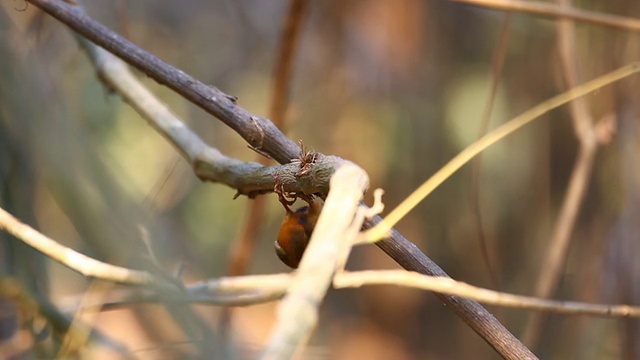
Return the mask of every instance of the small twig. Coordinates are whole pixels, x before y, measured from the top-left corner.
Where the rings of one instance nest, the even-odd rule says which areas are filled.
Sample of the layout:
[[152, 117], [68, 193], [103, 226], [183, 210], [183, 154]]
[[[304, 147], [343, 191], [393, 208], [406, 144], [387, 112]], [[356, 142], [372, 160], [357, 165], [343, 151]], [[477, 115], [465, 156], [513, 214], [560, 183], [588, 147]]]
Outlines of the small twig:
[[[338, 288], [349, 288], [374, 285], [391, 285], [409, 287], [475, 300], [487, 304], [501, 307], [555, 313], [563, 315], [583, 315], [609, 317], [626, 317], [633, 318], [640, 317], [640, 307], [622, 304], [615, 305], [605, 304], [595, 304], [582, 302], [551, 300], [496, 291], [472, 285], [446, 277], [425, 275], [410, 271], [400, 270], [370, 270], [351, 272], [337, 272], [333, 278], [333, 287]], [[107, 311], [141, 303], [157, 302], [194, 303], [211, 305], [242, 306], [268, 302], [283, 297], [295, 274], [291, 273], [217, 278], [186, 286], [187, 293], [175, 298], [136, 294], [126, 295], [123, 300], [101, 303], [83, 305], [83, 311]]]
[[379, 215], [383, 211], [385, 206], [382, 200], [382, 196], [384, 195], [384, 190], [379, 188], [375, 189], [373, 193], [374, 201], [373, 205], [366, 212], [366, 218], [370, 219], [377, 215]]
[[[558, 285], [566, 260], [571, 242], [571, 236], [590, 181], [591, 174], [598, 146], [594, 122], [586, 102], [583, 98], [579, 98], [569, 103], [575, 135], [579, 143], [579, 149], [566, 193], [546, 253], [543, 257], [546, 261], [540, 269], [540, 273], [535, 289], [535, 295], [541, 298], [548, 298], [552, 297]], [[567, 87], [573, 88], [580, 82], [579, 65], [575, 40], [575, 24], [570, 20], [561, 18], [558, 22], [557, 40], [563, 73]], [[545, 314], [534, 314], [527, 323], [523, 337], [525, 344], [532, 347], [536, 347], [546, 319]], [[571, 6], [571, 0], [558, 0], [558, 5], [566, 9]]]
[[[23, 316], [30, 319], [22, 319], [29, 321], [36, 313], [42, 316], [47, 322], [48, 327], [53, 333], [53, 337], [70, 336], [75, 336], [76, 332], [71, 319], [39, 293], [31, 293], [24, 288], [17, 279], [6, 277], [0, 277], [0, 293], [5, 300], [9, 300], [19, 305]], [[99, 330], [94, 328], [89, 334], [91, 340], [94, 345], [103, 346], [118, 353], [121, 359], [132, 359], [128, 348], [103, 334]], [[6, 356], [11, 355], [4, 352], [1, 355]]]
[[565, 315], [589, 315], [613, 317], [640, 317], [640, 307], [625, 305], [606, 305], [567, 301], [557, 301], [504, 293], [477, 287], [449, 278], [428, 276], [417, 273], [400, 270], [376, 271], [369, 271], [347, 272], [338, 274], [334, 279], [335, 288], [358, 287], [365, 285], [390, 285], [405, 286], [473, 299], [486, 304], [523, 309], [557, 313]]
[[69, 328], [63, 339], [62, 344], [55, 359], [63, 359], [71, 357], [72, 354], [77, 354], [86, 344], [89, 339], [97, 320], [97, 314], [85, 311], [85, 305], [91, 303], [98, 304], [103, 303], [107, 292], [113, 287], [113, 283], [101, 281], [93, 281], [85, 293], [81, 301], [80, 305], [76, 310]]
[[[126, 288], [111, 292], [109, 296], [118, 299], [102, 303], [82, 304], [83, 308], [88, 311], [110, 311], [133, 305], [148, 303], [182, 304], [191, 303], [218, 306], [246, 306], [264, 303], [278, 300], [284, 296], [288, 285], [293, 277], [290, 272], [281, 274], [238, 276], [216, 278], [191, 284], [184, 287], [184, 291], [158, 295], [157, 293], [147, 291], [140, 288]], [[73, 309], [77, 308], [77, 301], [69, 300]]]
[[448, 0], [452, 2], [465, 3], [485, 7], [510, 11], [528, 13], [547, 17], [558, 18], [564, 18], [587, 23], [630, 31], [640, 31], [640, 20], [628, 17], [607, 14], [586, 10], [569, 7], [564, 7], [554, 4], [536, 1], [508, 0]]
[[3, 209], [0, 207], [0, 230], [4, 230], [13, 235], [28, 245], [41, 252], [54, 260], [86, 277], [101, 279], [118, 283], [133, 285], [148, 285], [155, 281], [153, 277], [147, 272], [120, 267], [108, 264], [89, 257], [62, 245], [37, 231], [31, 227], [21, 222]]
[[[481, 257], [486, 267], [493, 288], [500, 290], [501, 286], [498, 277], [499, 271], [495, 270], [499, 264], [491, 259], [489, 246], [486, 233], [483, 222], [483, 216], [481, 207], [482, 157], [480, 153], [475, 160], [471, 163], [470, 186], [470, 199], [471, 215], [476, 227], [477, 237], [480, 249]], [[503, 17], [500, 33], [493, 54], [491, 64], [491, 77], [490, 90], [480, 122], [478, 134], [478, 139], [489, 131], [491, 120], [501, 78], [511, 32], [512, 13], [505, 13]]]
[[389, 214], [383, 221], [367, 232], [366, 237], [368, 241], [375, 242], [387, 236], [392, 227], [434, 190], [458, 170], [477, 155], [500, 140], [531, 122], [547, 112], [573, 100], [640, 71], [640, 62], [634, 62], [628, 65], [615, 70], [545, 101], [528, 110], [487, 134], [467, 147], [441, 168], [393, 210]]

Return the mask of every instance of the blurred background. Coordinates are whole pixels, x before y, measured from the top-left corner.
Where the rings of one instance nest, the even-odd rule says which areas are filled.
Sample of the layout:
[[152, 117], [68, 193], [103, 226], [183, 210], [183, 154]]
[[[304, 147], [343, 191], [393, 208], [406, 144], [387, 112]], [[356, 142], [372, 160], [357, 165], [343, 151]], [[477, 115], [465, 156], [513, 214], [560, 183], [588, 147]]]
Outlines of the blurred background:
[[[282, 128], [294, 140], [302, 139], [308, 148], [353, 160], [371, 176], [371, 189], [382, 187], [388, 212], [445, 163], [482, 134], [544, 100], [567, 89], [557, 47], [557, 29], [555, 21], [443, 1], [330, 0], [309, 3], [302, 19], [298, 45], [294, 52], [288, 105]], [[0, 206], [45, 234], [78, 251], [109, 263], [138, 268], [149, 268], [149, 246], [164, 271], [173, 274], [183, 267], [185, 283], [227, 275], [232, 244], [244, 232], [251, 199], [233, 197], [235, 191], [222, 185], [200, 182], [177, 152], [120, 98], [101, 85], [88, 59], [66, 27], [22, 1], [1, 2], [0, 21]], [[455, 279], [496, 290], [532, 295], [542, 268], [579, 149], [568, 106], [563, 106], [490, 148], [475, 162], [455, 174], [396, 226]], [[112, 1], [86, 1], [87, 13], [169, 63], [239, 99], [238, 104], [256, 114], [268, 116], [278, 47], [290, 2], [270, 0]], [[572, 234], [568, 257], [554, 298], [579, 301], [640, 304], [640, 185], [637, 93], [640, 83], [636, 75], [585, 97], [594, 121], [611, 118], [617, 129], [610, 141], [599, 147]], [[330, 291], [322, 307], [319, 324], [301, 359], [496, 359], [500, 356], [430, 293], [397, 287], [372, 286], [359, 289]], [[99, 313], [94, 326], [116, 346], [89, 345], [69, 357], [154, 359], [256, 357], [269, 335], [277, 303], [235, 309], [225, 316], [218, 307], [137, 304]], [[15, 358], [50, 358], [57, 350], [63, 333], [48, 328], [44, 315], [9, 295], [17, 285], [37, 303], [53, 305], [70, 317], [94, 283], [37, 253], [4, 232], [0, 236], [0, 274], [3, 280], [0, 308], [7, 309], [4, 324], [29, 324], [31, 338]], [[618, 319], [555, 315], [549, 316], [533, 352], [545, 359], [605, 359], [636, 358], [637, 323]], [[582, 79], [589, 80], [640, 58], [640, 37], [634, 32], [581, 23], [576, 26], [576, 54]], [[140, 74], [141, 79], [201, 137], [228, 156], [255, 162], [257, 156], [235, 132], [167, 89]], [[268, 195], [246, 274], [266, 274], [290, 270], [276, 258], [273, 246], [284, 212], [275, 195]], [[348, 270], [400, 268], [375, 246], [356, 247], [347, 266]], [[640, 2], [627, 0], [578, 2], [575, 7], [640, 18]], [[487, 306], [516, 337], [522, 337], [530, 312]], [[106, 301], [111, 298], [121, 288], [102, 289]], [[5, 334], [15, 334], [15, 326], [3, 325]], [[500, 51], [504, 53], [503, 66], [495, 66]], [[225, 332], [219, 325], [229, 316]], [[492, 103], [491, 116], [482, 118]], [[364, 199], [372, 203], [371, 190]]]

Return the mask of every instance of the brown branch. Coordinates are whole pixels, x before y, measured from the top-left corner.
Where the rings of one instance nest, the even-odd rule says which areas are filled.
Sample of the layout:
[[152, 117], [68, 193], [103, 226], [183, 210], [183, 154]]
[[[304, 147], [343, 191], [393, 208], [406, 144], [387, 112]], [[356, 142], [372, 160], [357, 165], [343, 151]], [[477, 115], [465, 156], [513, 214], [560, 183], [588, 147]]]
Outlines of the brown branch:
[[[223, 93], [216, 88], [205, 85], [172, 66], [169, 65], [124, 39], [92, 19], [79, 8], [61, 1], [49, 0], [27, 0], [31, 3], [45, 11], [92, 41], [108, 50], [153, 78], [160, 83], [165, 84], [187, 99], [218, 118], [237, 132], [252, 146], [268, 154], [280, 163], [287, 163], [298, 155], [299, 149], [297, 145], [285, 136], [267, 119], [255, 116], [235, 104], [233, 98]], [[534, 355], [485, 309], [475, 301], [452, 296], [438, 295], [441, 300], [459, 316], [503, 357], [511, 359], [534, 359]], [[390, 238], [377, 242], [379, 247], [406, 269], [434, 276], [447, 276], [445, 272], [408, 240], [394, 229]], [[382, 219], [376, 216], [372, 221], [365, 221], [365, 226], [370, 228]], [[203, 171], [201, 175], [207, 175], [210, 171]]]
[[297, 155], [299, 151], [298, 145], [284, 135], [268, 119], [254, 115], [236, 104], [236, 98], [224, 93], [217, 88], [203, 83], [182, 71], [154, 56], [109, 29], [87, 15], [80, 6], [75, 6], [60, 0], [28, 0], [28, 1], [62, 22], [78, 33], [122, 59], [158, 82], [168, 87], [202, 109], [219, 119], [243, 137], [252, 147], [269, 154], [272, 158], [281, 163], [287, 163]]
[[228, 157], [215, 148], [209, 146], [196, 134], [163, 103], [152, 94], [131, 72], [124, 62], [110, 53], [83, 38], [78, 39], [94, 64], [97, 74], [104, 84], [121, 96], [131, 106], [160, 134], [175, 147], [185, 160], [191, 164], [196, 175], [203, 180], [222, 183], [237, 190], [238, 195], [246, 195], [251, 198], [261, 194], [272, 192], [275, 184], [274, 175], [278, 172], [279, 184], [287, 192], [301, 192], [309, 194], [327, 192], [329, 179], [333, 171], [333, 167], [341, 158], [318, 156], [318, 161], [312, 171], [300, 177], [296, 175], [300, 166], [293, 162], [282, 166], [267, 167], [257, 163], [247, 162]]
[[489, 8], [526, 13], [547, 17], [568, 19], [608, 27], [637, 32], [640, 31], [640, 20], [628, 17], [607, 14], [570, 7], [565, 7], [549, 3], [534, 1], [510, 0], [448, 0], [452, 2], [465, 3]]
[[[435, 295], [477, 333], [505, 359], [537, 359], [537, 357], [504, 327], [497, 319], [476, 301], [456, 296], [436, 293]], [[420, 251], [418, 247], [393, 228], [389, 237], [375, 243], [379, 247], [405, 269], [423, 274], [449, 278], [448, 274], [427, 256]], [[364, 229], [369, 229], [383, 220], [377, 215], [372, 221], [365, 221]]]

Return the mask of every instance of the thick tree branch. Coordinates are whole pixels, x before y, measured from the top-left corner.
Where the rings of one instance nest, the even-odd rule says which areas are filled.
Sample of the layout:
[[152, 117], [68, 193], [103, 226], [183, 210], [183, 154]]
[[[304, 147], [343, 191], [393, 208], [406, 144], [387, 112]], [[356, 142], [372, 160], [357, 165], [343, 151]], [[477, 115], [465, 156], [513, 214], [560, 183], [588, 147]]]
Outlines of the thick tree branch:
[[161, 84], [165, 85], [188, 100], [222, 121], [239, 134], [253, 147], [267, 154], [280, 163], [287, 163], [297, 155], [299, 151], [298, 145], [282, 134], [272, 122], [265, 118], [255, 115], [236, 105], [236, 98], [221, 92], [218, 88], [203, 83], [182, 71], [147, 52], [88, 16], [80, 6], [70, 4], [64, 1], [56, 0], [28, 0], [33, 4], [59, 20], [83, 36], [124, 60]]
[[328, 192], [328, 184], [335, 167], [342, 159], [332, 156], [318, 156], [315, 164], [309, 173], [299, 174], [299, 164], [295, 162], [279, 166], [266, 166], [256, 163], [243, 161], [225, 156], [218, 150], [208, 145], [196, 134], [163, 103], [152, 94], [131, 72], [124, 62], [110, 53], [81, 37], [77, 37], [94, 64], [97, 74], [104, 84], [118, 94], [144, 118], [155, 130], [171, 143], [193, 168], [196, 175], [203, 180], [222, 183], [237, 190], [238, 195], [246, 195], [252, 198], [260, 194], [272, 192], [275, 185], [274, 177], [278, 173], [278, 186], [288, 192], [302, 192], [308, 194]]

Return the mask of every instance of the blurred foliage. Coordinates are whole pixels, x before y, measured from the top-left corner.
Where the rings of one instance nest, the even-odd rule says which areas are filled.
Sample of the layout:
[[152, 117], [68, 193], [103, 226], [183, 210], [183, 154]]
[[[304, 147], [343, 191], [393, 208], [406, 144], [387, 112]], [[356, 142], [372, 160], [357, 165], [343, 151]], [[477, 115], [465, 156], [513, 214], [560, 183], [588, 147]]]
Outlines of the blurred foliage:
[[[67, 28], [30, 6], [20, 12], [18, 2], [3, 2], [0, 24], [0, 206], [60, 242], [86, 254], [111, 263], [154, 270], [144, 243], [145, 235], [164, 270], [173, 274], [184, 264], [186, 282], [224, 275], [229, 244], [236, 235], [249, 199], [233, 200], [234, 190], [198, 180], [177, 153], [122, 101], [103, 87]], [[319, 152], [341, 156], [360, 164], [370, 174], [372, 186], [385, 188], [387, 209], [392, 208], [438, 168], [480, 135], [482, 113], [488, 102], [491, 82], [491, 61], [505, 14], [497, 11], [439, 1], [401, 0], [334, 1], [312, 2], [297, 53], [285, 132]], [[86, 1], [88, 13], [171, 64], [239, 98], [238, 104], [257, 114], [266, 115], [275, 52], [287, 6], [285, 1], [130, 1]], [[578, 149], [567, 106], [553, 112], [488, 150], [482, 157], [478, 179], [481, 223], [501, 290], [531, 295]], [[569, 261], [557, 297], [565, 299], [595, 302], [639, 302], [640, 189], [637, 88], [637, 76], [586, 97], [595, 120], [609, 114], [617, 115], [618, 133], [600, 152], [574, 234]], [[498, 358], [491, 348], [429, 294], [392, 286], [330, 292], [322, 311], [319, 326], [305, 357], [341, 359]], [[239, 309], [232, 320], [231, 343], [236, 345], [235, 353], [222, 353], [215, 342], [217, 310], [209, 307], [139, 306], [100, 314], [96, 327], [141, 358], [184, 358], [207, 350], [220, 357], [254, 355], [265, 340], [273, 320], [274, 304]], [[488, 267], [481, 257], [477, 216], [471, 205], [472, 177], [469, 165], [456, 174], [397, 226], [400, 230], [456, 279], [491, 287]], [[553, 22], [514, 12], [502, 75], [490, 123], [492, 128], [564, 89]], [[617, 320], [553, 316], [536, 353], [547, 359], [615, 359], [625, 354], [624, 335], [636, 334], [637, 323]], [[90, 285], [85, 279], [44, 258], [2, 232], [0, 247], [0, 271], [56, 304], [72, 304]], [[578, 23], [577, 42], [581, 73], [585, 81], [639, 58], [640, 40], [637, 34]], [[233, 131], [173, 93], [141, 76], [150, 87], [207, 142], [230, 156], [252, 161], [255, 155]], [[284, 211], [272, 195], [251, 273], [285, 271], [271, 247]], [[356, 248], [347, 268], [360, 269], [398, 267], [375, 247]], [[628, 0], [605, 2], [579, 1], [576, 6], [640, 18], [640, 2]], [[516, 336], [521, 335], [525, 312], [498, 308], [497, 315]], [[87, 358], [109, 351], [99, 346], [87, 348], [80, 356]]]

